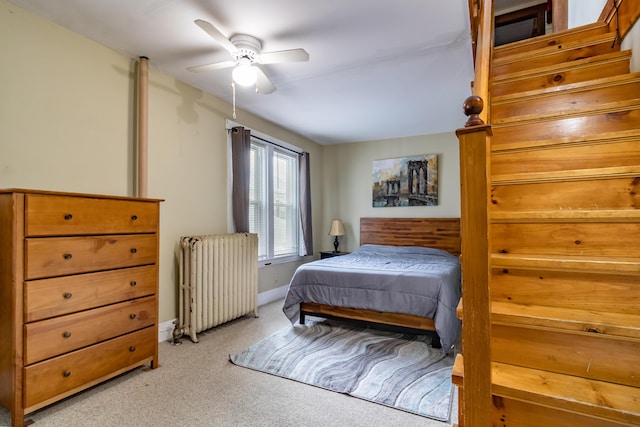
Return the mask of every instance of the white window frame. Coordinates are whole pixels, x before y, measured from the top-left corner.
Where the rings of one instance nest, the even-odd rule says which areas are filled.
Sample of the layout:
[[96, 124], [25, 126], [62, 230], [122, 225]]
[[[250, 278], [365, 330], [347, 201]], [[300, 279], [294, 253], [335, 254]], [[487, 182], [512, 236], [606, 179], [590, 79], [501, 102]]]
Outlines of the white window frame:
[[[278, 264], [299, 261], [302, 257], [299, 253], [301, 249], [302, 237], [300, 217], [298, 213], [298, 231], [297, 242], [298, 254], [285, 256], [273, 257], [268, 257], [273, 254], [273, 225], [273, 200], [268, 195], [267, 200], [268, 200], [266, 210], [271, 213], [268, 222], [268, 254], [267, 258], [259, 260], [259, 266]], [[252, 140], [252, 145], [254, 142], [254, 136], [258, 138], [255, 142], [269, 147], [267, 150], [280, 151], [288, 155], [287, 151], [298, 153], [303, 152], [300, 148], [230, 120], [226, 120], [226, 129], [229, 130], [237, 126], [243, 126], [251, 130]], [[228, 131], [227, 144], [228, 148], [227, 153], [228, 176], [227, 195], [228, 218], [227, 227], [229, 233], [234, 232], [232, 205], [232, 188], [233, 176], [231, 154], [231, 136]], [[268, 188], [273, 188], [272, 173], [267, 172], [268, 182]], [[296, 183], [296, 187], [298, 197], [300, 196], [299, 179]], [[270, 156], [267, 156], [266, 163], [270, 163]], [[270, 170], [271, 166], [270, 164], [267, 169]]]

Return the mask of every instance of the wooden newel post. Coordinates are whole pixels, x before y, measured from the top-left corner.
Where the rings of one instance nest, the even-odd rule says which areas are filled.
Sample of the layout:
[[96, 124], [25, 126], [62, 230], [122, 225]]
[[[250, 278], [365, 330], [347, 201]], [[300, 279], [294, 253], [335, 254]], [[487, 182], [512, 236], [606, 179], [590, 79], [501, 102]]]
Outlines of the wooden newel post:
[[484, 121], [480, 118], [480, 114], [484, 108], [484, 102], [481, 97], [473, 95], [473, 96], [468, 97], [463, 105], [463, 110], [465, 114], [468, 118], [467, 122], [465, 123], [465, 127], [484, 125]]
[[489, 242], [489, 165], [491, 126], [484, 123], [480, 117], [484, 104], [483, 100], [477, 96], [471, 96], [464, 102], [464, 112], [469, 117], [465, 127], [456, 131], [460, 145], [462, 260], [462, 324], [462, 351], [464, 359], [464, 373], [462, 398], [464, 405], [464, 418], [460, 425], [472, 427], [491, 426], [492, 405], [491, 392], [491, 363], [490, 342], [491, 314], [489, 288], [490, 263]]

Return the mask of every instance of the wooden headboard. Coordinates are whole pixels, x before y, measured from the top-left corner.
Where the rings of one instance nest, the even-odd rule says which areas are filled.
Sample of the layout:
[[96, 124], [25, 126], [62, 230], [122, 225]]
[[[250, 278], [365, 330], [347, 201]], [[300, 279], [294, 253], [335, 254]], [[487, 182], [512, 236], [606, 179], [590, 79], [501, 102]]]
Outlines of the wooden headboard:
[[455, 255], [460, 255], [461, 249], [460, 226], [460, 218], [360, 218], [360, 244], [376, 244], [398, 246], [417, 246], [430, 247], [445, 250]]

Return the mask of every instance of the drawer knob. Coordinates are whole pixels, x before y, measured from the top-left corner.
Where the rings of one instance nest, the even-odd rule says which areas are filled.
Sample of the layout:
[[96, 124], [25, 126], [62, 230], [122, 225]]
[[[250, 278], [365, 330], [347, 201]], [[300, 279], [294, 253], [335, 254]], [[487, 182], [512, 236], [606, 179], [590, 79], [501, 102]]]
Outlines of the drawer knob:
[[71, 337], [71, 333], [70, 331], [66, 331], [63, 333], [63, 337], [66, 338], [67, 338]]
[[132, 215], [131, 218], [131, 220], [136, 221], [138, 219], [137, 215]]
[[66, 378], [69, 377], [71, 375], [71, 371], [67, 370], [65, 371], [64, 371], [62, 375], [64, 375], [62, 376]]
[[66, 292], [63, 295], [63, 297], [66, 299], [70, 299], [72, 297], [72, 293]]
[[68, 213], [64, 215], [64, 219], [67, 220], [71, 220], [73, 217], [73, 215], [69, 213]]
[[132, 318], [132, 320], [136, 318], [138, 316], [134, 313], [133, 313], [129, 316], [131, 320]]
[[135, 287], [137, 284], [137, 282], [135, 281], [131, 281], [130, 284], [131, 287]]
[[130, 346], [129, 349], [130, 352], [135, 352], [136, 348], [135, 346]]
[[133, 254], [137, 253], [137, 249], [136, 248], [132, 248], [131, 251], [132, 255]]
[[64, 259], [66, 260], [70, 260], [72, 258], [72, 254], [71, 253], [68, 253], [64, 254]]

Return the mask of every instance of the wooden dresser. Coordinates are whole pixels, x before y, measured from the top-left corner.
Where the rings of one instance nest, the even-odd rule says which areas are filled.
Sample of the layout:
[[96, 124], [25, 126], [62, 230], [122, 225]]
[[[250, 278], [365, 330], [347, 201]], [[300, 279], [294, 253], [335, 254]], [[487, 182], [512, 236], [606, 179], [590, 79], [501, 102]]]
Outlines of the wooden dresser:
[[148, 363], [153, 368], [158, 367], [158, 292], [159, 200], [12, 189], [0, 191], [0, 334], [2, 341], [0, 348], [0, 404], [11, 410], [13, 426], [22, 426], [26, 414], [129, 370]]

